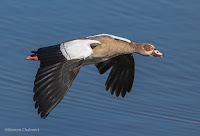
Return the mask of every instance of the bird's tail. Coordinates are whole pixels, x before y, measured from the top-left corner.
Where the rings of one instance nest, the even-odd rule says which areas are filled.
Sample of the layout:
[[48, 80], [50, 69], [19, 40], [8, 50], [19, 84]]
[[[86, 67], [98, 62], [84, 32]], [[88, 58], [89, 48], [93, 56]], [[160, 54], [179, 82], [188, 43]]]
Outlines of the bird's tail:
[[40, 61], [40, 65], [41, 64], [40, 66], [49, 66], [55, 64], [66, 60], [66, 59], [63, 55], [60, 49], [60, 44], [56, 45], [40, 48], [36, 51], [31, 51], [33, 54], [27, 57], [28, 60], [33, 60]]

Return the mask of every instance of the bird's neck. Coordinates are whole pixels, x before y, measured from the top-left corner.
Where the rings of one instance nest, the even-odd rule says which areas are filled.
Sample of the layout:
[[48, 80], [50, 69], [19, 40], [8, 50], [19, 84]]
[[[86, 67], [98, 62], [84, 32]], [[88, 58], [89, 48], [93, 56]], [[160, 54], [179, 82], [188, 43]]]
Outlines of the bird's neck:
[[130, 46], [129, 52], [132, 53], [140, 53], [140, 52], [142, 46], [141, 45], [143, 44], [139, 43], [132, 42], [131, 41]]

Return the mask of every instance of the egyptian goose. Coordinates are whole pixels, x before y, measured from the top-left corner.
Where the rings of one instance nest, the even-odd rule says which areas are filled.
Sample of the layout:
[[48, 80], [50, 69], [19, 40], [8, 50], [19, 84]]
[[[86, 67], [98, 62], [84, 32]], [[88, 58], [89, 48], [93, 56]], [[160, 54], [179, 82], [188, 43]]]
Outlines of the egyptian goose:
[[127, 39], [112, 35], [106, 34], [102, 34], [93, 36], [66, 41], [60, 44], [42, 48], [40, 48], [36, 51], [32, 51], [33, 55], [27, 57], [27, 59], [32, 60], [36, 60], [40, 62], [40, 67], [37, 72], [34, 83], [34, 94], [35, 108], [38, 109], [38, 114], [42, 113], [41, 114], [41, 118], [46, 118], [50, 112], [63, 98], [69, 89], [71, 85], [78, 73], [81, 67], [87, 65], [91, 64], [95, 64], [100, 74], [102, 74], [112, 67], [111, 71], [105, 84], [105, 89], [110, 91], [111, 94], [115, 93], [118, 98], [120, 92], [122, 97], [124, 97], [126, 93], [131, 91], [132, 86], [134, 78], [134, 65], [135, 67], [134, 59], [131, 53], [138, 53], [144, 56], [163, 57], [163, 54], [158, 51], [153, 45], [144, 43], [134, 43]]

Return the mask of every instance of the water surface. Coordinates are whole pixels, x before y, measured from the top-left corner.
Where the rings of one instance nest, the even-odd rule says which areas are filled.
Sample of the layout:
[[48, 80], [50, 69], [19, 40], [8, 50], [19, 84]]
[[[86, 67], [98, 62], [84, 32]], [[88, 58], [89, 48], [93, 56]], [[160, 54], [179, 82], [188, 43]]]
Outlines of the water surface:
[[[77, 135], [92, 136], [128, 136], [132, 135], [143, 136], [156, 136], [160, 135], [165, 136], [200, 136], [200, 89], [199, 81], [200, 77], [199, 71], [200, 33], [199, 1], [187, 1], [161, 1], [119, 0], [84, 1], [80, 0], [41, 1], [11, 0], [2, 0], [0, 7], [0, 42], [1, 40], [0, 68], [0, 135], [5, 136], [27, 135], [48, 136], [60, 135], [79, 136]], [[41, 47], [57, 44], [63, 41], [91, 35], [100, 34], [101, 33], [107, 33], [127, 38], [135, 42], [148, 43], [154, 44], [159, 50], [165, 54], [165, 58], [144, 57], [134, 53], [136, 66], [135, 79], [132, 91], [123, 98], [110, 95], [110, 93], [105, 91], [104, 85], [109, 72], [102, 75], [99, 74], [95, 66], [89, 66], [83, 67], [66, 96], [62, 101], [50, 114], [45, 120], [41, 119], [34, 108], [33, 95], [33, 84], [35, 75], [39, 66], [38, 62], [28, 61], [25, 58], [29, 55], [31, 50], [35, 50]], [[39, 132], [11, 132], [5, 131], [5, 128], [26, 128], [39, 129]]]

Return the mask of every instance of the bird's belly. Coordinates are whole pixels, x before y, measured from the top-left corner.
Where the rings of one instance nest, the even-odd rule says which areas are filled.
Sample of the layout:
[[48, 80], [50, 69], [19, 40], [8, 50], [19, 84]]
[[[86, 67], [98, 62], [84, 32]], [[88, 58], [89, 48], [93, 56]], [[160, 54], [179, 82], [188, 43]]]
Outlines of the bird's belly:
[[87, 65], [94, 64], [98, 63], [103, 62], [116, 56], [120, 55], [120, 53], [113, 49], [114, 47], [112, 49], [112, 45], [111, 47], [107, 45], [103, 44], [100, 45], [93, 49], [93, 53], [88, 57], [87, 57], [82, 65]]
[[101, 58], [103, 57], [92, 57], [94, 58], [89, 57], [87, 58], [86, 58], [82, 65], [83, 66], [87, 65], [94, 64], [106, 61], [107, 60], [111, 58], [105, 57]]

